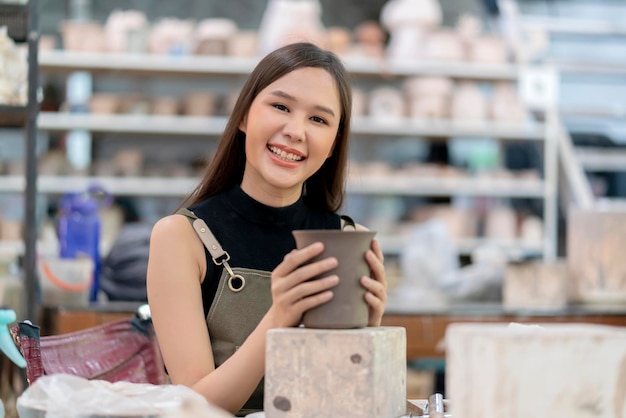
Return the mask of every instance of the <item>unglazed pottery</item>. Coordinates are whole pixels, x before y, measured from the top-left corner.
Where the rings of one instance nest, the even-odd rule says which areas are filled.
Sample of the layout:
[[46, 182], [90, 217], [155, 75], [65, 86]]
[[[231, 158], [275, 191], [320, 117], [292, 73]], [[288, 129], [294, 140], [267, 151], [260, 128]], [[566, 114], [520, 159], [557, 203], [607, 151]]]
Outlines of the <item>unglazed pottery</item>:
[[303, 248], [315, 242], [322, 242], [324, 246], [324, 252], [309, 262], [314, 262], [329, 257], [335, 257], [338, 261], [338, 266], [313, 279], [335, 275], [339, 276], [339, 283], [332, 289], [333, 299], [304, 313], [302, 322], [306, 327], [313, 328], [345, 329], [366, 327], [368, 323], [368, 306], [364, 299], [365, 291], [360, 282], [361, 277], [369, 275], [369, 266], [365, 259], [365, 254], [370, 247], [372, 240], [375, 235], [375, 231], [333, 230], [298, 230], [293, 232], [296, 242], [297, 248]]

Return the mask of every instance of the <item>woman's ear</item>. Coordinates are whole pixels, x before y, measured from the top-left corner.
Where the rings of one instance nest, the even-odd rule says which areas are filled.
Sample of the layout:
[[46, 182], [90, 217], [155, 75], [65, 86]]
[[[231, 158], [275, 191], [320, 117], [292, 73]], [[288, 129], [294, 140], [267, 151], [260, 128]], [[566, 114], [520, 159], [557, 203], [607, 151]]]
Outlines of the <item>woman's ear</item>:
[[337, 136], [334, 141], [331, 147], [327, 156], [327, 158], [330, 158], [332, 155], [336, 146], [338, 138], [338, 136]]
[[247, 125], [247, 114], [240, 123], [238, 127], [241, 132], [246, 133]]

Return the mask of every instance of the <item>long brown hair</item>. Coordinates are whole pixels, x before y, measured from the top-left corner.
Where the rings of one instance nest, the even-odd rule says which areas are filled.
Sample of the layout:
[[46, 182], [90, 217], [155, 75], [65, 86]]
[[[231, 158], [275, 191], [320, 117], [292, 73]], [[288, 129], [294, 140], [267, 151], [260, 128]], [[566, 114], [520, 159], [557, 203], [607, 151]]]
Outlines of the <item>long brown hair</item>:
[[323, 68], [334, 77], [339, 94], [341, 109], [341, 117], [332, 155], [326, 159], [321, 168], [304, 182], [303, 198], [309, 206], [322, 210], [337, 211], [343, 203], [346, 177], [348, 152], [348, 138], [350, 127], [352, 100], [351, 87], [345, 67], [336, 55], [309, 43], [294, 43], [277, 49], [263, 58], [251, 73], [244, 85], [221, 137], [215, 154], [207, 166], [200, 182], [192, 192], [186, 197], [180, 206], [190, 206], [242, 182], [246, 162], [245, 149], [245, 134], [238, 129], [247, 114], [253, 101], [261, 91], [276, 80], [297, 69], [305, 67]]

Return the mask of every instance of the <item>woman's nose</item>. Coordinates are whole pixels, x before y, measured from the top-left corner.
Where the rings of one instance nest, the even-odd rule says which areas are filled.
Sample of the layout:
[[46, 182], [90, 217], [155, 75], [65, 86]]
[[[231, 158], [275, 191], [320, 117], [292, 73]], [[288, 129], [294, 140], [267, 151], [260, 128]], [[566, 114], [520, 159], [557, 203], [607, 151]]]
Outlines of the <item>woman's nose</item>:
[[287, 120], [283, 129], [283, 134], [287, 136], [293, 141], [303, 142], [306, 138], [305, 122], [296, 117], [292, 117]]

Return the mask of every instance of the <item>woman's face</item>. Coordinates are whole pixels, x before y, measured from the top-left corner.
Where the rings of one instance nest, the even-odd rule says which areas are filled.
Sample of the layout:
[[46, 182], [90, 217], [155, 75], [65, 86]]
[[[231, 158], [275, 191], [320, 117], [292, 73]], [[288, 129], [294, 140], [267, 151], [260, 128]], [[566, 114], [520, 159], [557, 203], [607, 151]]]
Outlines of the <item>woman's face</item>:
[[341, 117], [341, 106], [338, 92], [334, 78], [325, 70], [320, 68], [305, 67], [293, 71], [270, 84], [256, 96], [240, 128], [246, 135], [245, 146], [246, 164], [241, 187], [248, 194], [260, 202], [274, 206], [283, 206], [294, 202], [300, 197], [303, 183], [318, 170], [332, 153]]

